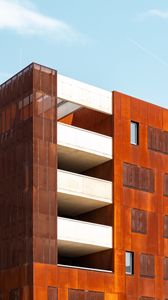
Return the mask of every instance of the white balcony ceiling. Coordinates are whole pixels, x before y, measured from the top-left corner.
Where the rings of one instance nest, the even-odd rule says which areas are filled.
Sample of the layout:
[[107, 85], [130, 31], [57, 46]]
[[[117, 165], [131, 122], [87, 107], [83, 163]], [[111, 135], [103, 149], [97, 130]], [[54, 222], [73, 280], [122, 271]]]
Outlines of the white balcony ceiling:
[[58, 250], [60, 255], [63, 256], [75, 257], [89, 254], [93, 253], [98, 252], [112, 248], [112, 227], [108, 226], [91, 223], [64, 218], [58, 217], [57, 225], [58, 231]]
[[110, 92], [100, 88], [84, 83], [59, 74], [57, 74], [57, 93], [58, 99], [69, 101], [76, 104], [108, 114], [112, 114], [112, 92]]
[[57, 125], [58, 160], [60, 169], [66, 169], [75, 172], [81, 172], [96, 166], [112, 159], [112, 139], [111, 137], [100, 134], [79, 128], [58, 122]]
[[74, 216], [90, 211], [103, 207], [112, 203], [112, 182], [82, 175], [61, 170], [57, 170], [57, 182], [58, 190], [57, 194], [59, 214], [69, 216]]

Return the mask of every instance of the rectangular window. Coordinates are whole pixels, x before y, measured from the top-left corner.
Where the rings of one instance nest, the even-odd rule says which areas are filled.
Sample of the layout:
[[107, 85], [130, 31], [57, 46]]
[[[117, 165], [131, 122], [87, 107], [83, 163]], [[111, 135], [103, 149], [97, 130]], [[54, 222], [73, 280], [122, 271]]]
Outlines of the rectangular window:
[[140, 144], [139, 143], [139, 123], [132, 121], [131, 120], [130, 135], [130, 140], [131, 144], [136, 145]]
[[128, 250], [125, 254], [125, 258], [126, 272], [127, 275], [132, 275], [133, 273], [133, 264], [134, 256], [133, 252], [128, 252]]

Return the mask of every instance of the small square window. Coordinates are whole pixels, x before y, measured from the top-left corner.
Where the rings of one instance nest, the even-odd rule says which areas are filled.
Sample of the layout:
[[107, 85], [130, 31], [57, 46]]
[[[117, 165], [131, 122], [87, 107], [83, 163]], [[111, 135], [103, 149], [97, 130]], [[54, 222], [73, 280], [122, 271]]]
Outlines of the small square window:
[[132, 275], [133, 273], [133, 261], [134, 257], [133, 252], [126, 252], [125, 255], [125, 263], [126, 267], [125, 271], [127, 275]]
[[136, 145], [140, 144], [139, 143], [139, 123], [131, 121], [130, 134], [130, 140], [131, 144]]

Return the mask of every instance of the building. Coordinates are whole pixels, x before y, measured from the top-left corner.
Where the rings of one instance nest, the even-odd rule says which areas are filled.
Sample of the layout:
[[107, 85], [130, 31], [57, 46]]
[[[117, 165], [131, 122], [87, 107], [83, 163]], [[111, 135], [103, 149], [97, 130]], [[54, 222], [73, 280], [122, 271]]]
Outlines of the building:
[[7, 300], [48, 300], [154, 300], [168, 300], [168, 110], [117, 92], [109, 92], [77, 81], [58, 74], [55, 70], [33, 63], [0, 86], [0, 299]]

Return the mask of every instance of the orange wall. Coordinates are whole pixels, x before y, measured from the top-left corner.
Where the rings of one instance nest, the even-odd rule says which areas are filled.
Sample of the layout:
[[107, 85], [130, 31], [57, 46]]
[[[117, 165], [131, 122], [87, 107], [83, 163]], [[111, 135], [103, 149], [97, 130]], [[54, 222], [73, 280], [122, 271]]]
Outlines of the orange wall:
[[[148, 149], [147, 134], [148, 126], [157, 128], [168, 131], [168, 110], [156, 106], [117, 92], [113, 92], [114, 102], [114, 237], [115, 259], [115, 272], [114, 281], [117, 287], [117, 291], [122, 291], [127, 295], [127, 299], [139, 299], [140, 296], [145, 296], [154, 297], [158, 299], [168, 298], [168, 281], [163, 281], [163, 257], [168, 255], [168, 239], [163, 239], [163, 216], [168, 213], [168, 198], [163, 196], [163, 174], [168, 171], [168, 156], [158, 152], [152, 151]], [[123, 180], [122, 176], [123, 170], [123, 162], [131, 163], [143, 167], [149, 168], [153, 170], [155, 175], [155, 193], [150, 193], [125, 187], [123, 187]], [[147, 234], [131, 233], [131, 208], [138, 208], [148, 212], [148, 230]], [[153, 254], [155, 257], [155, 278], [151, 279], [140, 277], [140, 253]], [[124, 276], [124, 260], [125, 250], [129, 250], [135, 252], [135, 274], [132, 276]], [[139, 138], [140, 144], [136, 146], [130, 144], [130, 120], [139, 122], [140, 137]]]

